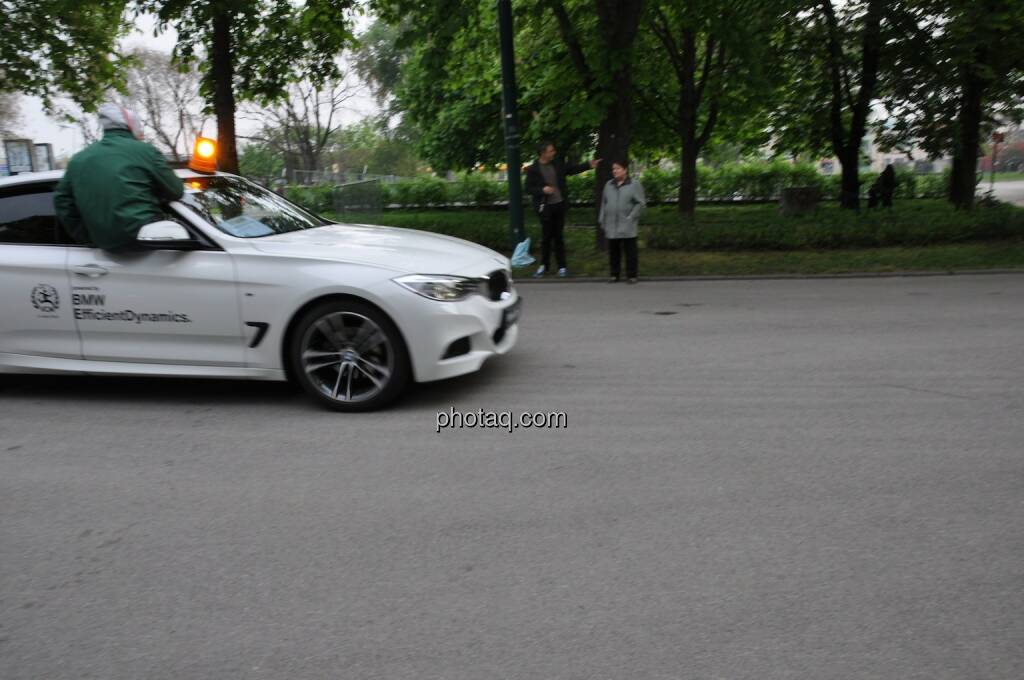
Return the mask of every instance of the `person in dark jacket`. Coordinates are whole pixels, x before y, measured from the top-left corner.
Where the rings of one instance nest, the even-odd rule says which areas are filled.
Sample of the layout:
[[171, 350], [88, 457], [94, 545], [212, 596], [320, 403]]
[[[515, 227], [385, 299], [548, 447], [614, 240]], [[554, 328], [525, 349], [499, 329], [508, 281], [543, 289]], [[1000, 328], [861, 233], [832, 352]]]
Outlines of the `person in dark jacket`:
[[143, 225], [165, 219], [161, 203], [179, 199], [184, 195], [184, 186], [161, 154], [152, 146], [142, 141], [141, 124], [132, 112], [116, 104], [107, 103], [99, 108], [99, 119], [105, 134], [102, 138], [74, 156], [57, 188], [54, 199], [56, 213], [62, 225], [76, 241], [107, 250], [116, 250], [134, 244], [139, 230]]
[[889, 163], [869, 189], [868, 198], [868, 208], [871, 209], [878, 207], [879, 203], [884, 207], [892, 208], [892, 202], [894, 193], [896, 186], [896, 178], [895, 171], [892, 165]]
[[878, 178], [879, 183], [880, 197], [882, 206], [891, 208], [893, 204], [893, 197], [896, 186], [896, 177], [894, 168], [892, 164], [888, 164]]
[[556, 148], [552, 142], [543, 142], [538, 147], [538, 159], [527, 168], [525, 182], [525, 191], [531, 195], [535, 212], [539, 218], [542, 230], [541, 253], [541, 264], [534, 276], [538, 277], [543, 276], [549, 271], [550, 255], [553, 246], [558, 267], [558, 274], [562, 277], [568, 276], [563, 235], [565, 218], [569, 205], [566, 176], [580, 173], [598, 166], [600, 159], [596, 159], [577, 165], [566, 166], [556, 158]]
[[618, 160], [612, 163], [613, 178], [607, 182], [603, 190], [598, 220], [599, 226], [604, 229], [608, 246], [610, 270], [610, 283], [618, 282], [620, 278], [621, 255], [624, 248], [628, 283], [636, 284], [638, 275], [638, 265], [637, 242], [639, 217], [646, 206], [646, 200], [643, 188], [639, 181], [630, 178], [628, 171], [628, 161]]

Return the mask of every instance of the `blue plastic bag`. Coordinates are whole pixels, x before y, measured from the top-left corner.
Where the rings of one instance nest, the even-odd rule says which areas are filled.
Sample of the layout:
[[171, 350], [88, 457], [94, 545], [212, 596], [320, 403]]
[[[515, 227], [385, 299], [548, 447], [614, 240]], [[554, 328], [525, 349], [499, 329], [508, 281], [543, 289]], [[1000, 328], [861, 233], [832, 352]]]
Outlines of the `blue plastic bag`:
[[524, 241], [520, 242], [515, 248], [510, 260], [513, 267], [527, 266], [535, 262], [535, 258], [529, 255], [529, 249], [531, 241], [528, 236]]

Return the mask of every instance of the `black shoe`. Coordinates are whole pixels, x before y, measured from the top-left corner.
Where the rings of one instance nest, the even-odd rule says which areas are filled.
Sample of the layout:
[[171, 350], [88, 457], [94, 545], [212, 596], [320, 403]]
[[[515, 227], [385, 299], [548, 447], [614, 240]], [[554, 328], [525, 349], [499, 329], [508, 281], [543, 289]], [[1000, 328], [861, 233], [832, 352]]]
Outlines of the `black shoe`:
[[620, 281], [620, 277], [618, 276], [612, 276], [607, 282], [610, 284], [614, 283], [618, 283]]

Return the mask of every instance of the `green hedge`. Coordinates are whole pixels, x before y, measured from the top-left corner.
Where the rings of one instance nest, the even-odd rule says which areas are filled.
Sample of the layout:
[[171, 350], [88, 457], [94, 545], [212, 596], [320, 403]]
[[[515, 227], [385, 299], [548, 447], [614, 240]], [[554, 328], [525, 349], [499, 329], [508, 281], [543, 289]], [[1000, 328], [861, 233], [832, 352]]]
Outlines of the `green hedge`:
[[[697, 194], [699, 199], [725, 201], [737, 199], [756, 200], [775, 200], [783, 188], [811, 186], [819, 188], [824, 200], [837, 200], [840, 194], [841, 175], [821, 175], [811, 163], [772, 162], [728, 163], [718, 167], [698, 166]], [[488, 207], [507, 200], [507, 185], [476, 173], [466, 173], [453, 183], [435, 176], [426, 176], [380, 185], [380, 199], [383, 205], [411, 208], [448, 206], [452, 205]], [[949, 181], [949, 173], [917, 175], [908, 170], [897, 170], [896, 199], [944, 197]], [[676, 201], [678, 194], [679, 172], [654, 167], [642, 172], [640, 178], [650, 203]], [[331, 209], [333, 186], [312, 187], [288, 187], [286, 194], [289, 198], [316, 211]], [[588, 172], [567, 177], [570, 195], [576, 203], [592, 203], [594, 188], [594, 173]], [[877, 177], [877, 173], [861, 172], [861, 196], [865, 196]], [[529, 203], [529, 197], [524, 194], [524, 203]]]
[[334, 210], [333, 195], [335, 187], [331, 185], [316, 185], [312, 186], [286, 186], [285, 191], [285, 198], [314, 212], [322, 213]]
[[693, 223], [667, 222], [652, 225], [647, 231], [646, 245], [653, 249], [711, 251], [833, 249], [891, 246], [920, 246], [944, 243], [1024, 238], [1024, 210], [1010, 205], [980, 205], [971, 211], [958, 211], [941, 201], [922, 201], [890, 209], [865, 210], [860, 213], [832, 208], [820, 210], [818, 214], [783, 218], [775, 212], [758, 211], [736, 212], [733, 219], [697, 220]]
[[[927, 199], [896, 204], [893, 209], [864, 210], [860, 213], [843, 210], [835, 205], [824, 206], [812, 215], [785, 217], [780, 215], [777, 206], [769, 204], [708, 206], [698, 211], [693, 220], [682, 220], [674, 206], [651, 207], [641, 218], [641, 242], [647, 249], [695, 251], [759, 251], [820, 250], [893, 246], [912, 246], [1012, 239], [1024, 239], [1024, 209], [1004, 204], [993, 205], [981, 204], [971, 211], [958, 211], [945, 201]], [[509, 252], [508, 215], [506, 211], [471, 210], [394, 210], [371, 214], [363, 213], [354, 221], [424, 230], [456, 236], [504, 252]], [[577, 246], [594, 243], [593, 228], [581, 229], [571, 225], [593, 225], [593, 207], [573, 207], [567, 218], [566, 238]], [[527, 215], [525, 226], [535, 245], [539, 243], [539, 227], [535, 217]]]

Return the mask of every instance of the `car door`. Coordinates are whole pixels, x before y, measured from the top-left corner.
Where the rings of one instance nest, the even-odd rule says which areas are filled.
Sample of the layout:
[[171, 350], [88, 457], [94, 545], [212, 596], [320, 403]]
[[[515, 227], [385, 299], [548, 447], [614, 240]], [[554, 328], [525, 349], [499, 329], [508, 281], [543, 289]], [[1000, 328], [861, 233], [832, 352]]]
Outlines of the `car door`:
[[54, 180], [0, 186], [0, 355], [0, 363], [24, 364], [26, 356], [81, 359], [81, 346], [74, 319], [66, 263], [69, 247], [59, 239], [53, 204]]
[[[245, 346], [240, 315], [234, 263], [228, 253], [212, 245], [209, 249], [190, 250], [146, 249], [112, 252], [90, 247], [71, 250], [67, 259], [75, 317], [82, 340], [82, 354], [88, 360], [220, 366], [243, 366]], [[194, 228], [178, 217], [179, 222], [195, 233]]]

